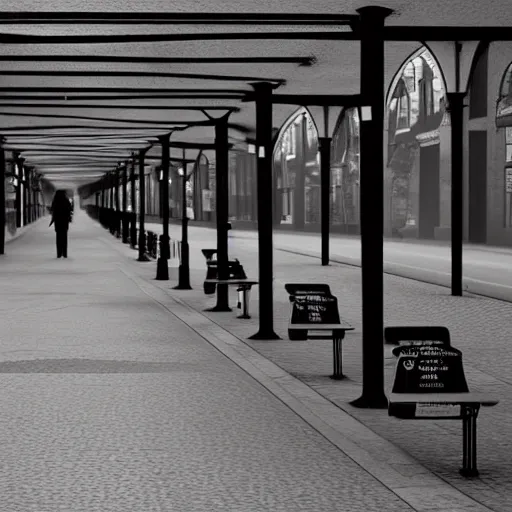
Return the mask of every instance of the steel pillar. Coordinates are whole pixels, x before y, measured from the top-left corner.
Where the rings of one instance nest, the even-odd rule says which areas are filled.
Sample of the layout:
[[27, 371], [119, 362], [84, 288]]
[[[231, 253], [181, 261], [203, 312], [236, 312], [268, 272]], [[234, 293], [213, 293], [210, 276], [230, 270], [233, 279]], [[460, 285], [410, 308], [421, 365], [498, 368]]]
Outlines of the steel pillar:
[[[229, 275], [228, 252], [228, 227], [229, 205], [229, 188], [228, 174], [229, 154], [228, 131], [228, 115], [218, 119], [215, 125], [216, 178], [216, 212], [218, 279], [228, 279]], [[217, 303], [210, 311], [222, 312], [232, 310], [229, 306], [229, 293], [227, 285], [217, 285]]]
[[184, 157], [182, 164], [183, 173], [182, 180], [182, 229], [181, 252], [181, 259], [179, 267], [179, 280], [178, 285], [173, 289], [178, 289], [191, 290], [190, 279], [189, 254], [188, 233], [188, 222], [186, 200], [186, 186], [189, 176], [187, 176], [187, 165]]
[[144, 169], [145, 161], [144, 159], [146, 150], [141, 150], [139, 153], [139, 225], [138, 248], [138, 257], [137, 261], [144, 262], [150, 261], [146, 253], [145, 223], [145, 176]]
[[16, 215], [16, 227], [21, 228], [22, 216], [21, 190], [22, 184], [22, 163], [19, 158], [19, 155], [15, 154], [14, 157], [17, 165], [13, 164], [13, 171], [16, 176], [17, 180], [15, 201]]
[[119, 194], [120, 174], [120, 170], [116, 169], [114, 176], [114, 181], [115, 189], [114, 193], [115, 201], [115, 212], [114, 216], [115, 222], [114, 224], [115, 228], [115, 235], [118, 239], [121, 234], [120, 226], [121, 212], [121, 208]]
[[129, 228], [127, 208], [127, 182], [128, 178], [127, 163], [125, 164], [122, 176], [122, 243], [128, 243], [129, 233]]
[[136, 204], [135, 176], [135, 157], [132, 158], [130, 173], [130, 192], [131, 202], [130, 225], [130, 244], [131, 248], [135, 248], [137, 244], [137, 229], [136, 225], [137, 221]]
[[4, 150], [0, 147], [0, 255], [3, 255], [5, 252], [5, 232], [6, 220], [5, 187], [5, 164], [6, 166], [5, 158], [5, 154]]
[[25, 179], [26, 185], [25, 189], [26, 203], [26, 223], [29, 224], [32, 222], [32, 202], [31, 179], [31, 170], [26, 168]]
[[319, 146], [321, 170], [321, 263], [323, 267], [329, 265], [329, 240], [330, 218], [330, 170], [331, 148], [331, 137], [319, 137]]
[[249, 339], [272, 340], [281, 338], [274, 332], [273, 317], [273, 228], [272, 209], [268, 206], [273, 204], [272, 160], [272, 84], [263, 82], [252, 84], [255, 91], [256, 117], [256, 154], [257, 160], [258, 242], [259, 278], [259, 331]]
[[160, 192], [162, 199], [161, 203], [162, 223], [163, 233], [160, 240], [160, 253], [157, 262], [157, 269], [156, 280], [169, 280], [168, 260], [170, 255], [169, 254], [169, 176], [170, 154], [169, 134], [159, 138], [162, 151], [161, 163], [162, 179], [160, 182]]
[[465, 93], [461, 92], [456, 92], [452, 93], [447, 93], [448, 105], [448, 109], [450, 113], [451, 129], [451, 292], [452, 296], [463, 296], [463, 290], [463, 201], [463, 104]]
[[355, 407], [376, 408], [387, 408], [388, 402], [384, 391], [383, 286], [383, 173], [384, 169], [383, 136], [385, 98], [384, 93], [384, 42], [383, 35], [385, 18], [393, 12], [389, 8], [371, 6], [356, 9], [360, 15], [361, 53], [361, 94], [362, 106], [360, 112], [360, 201], [362, 289], [362, 317], [363, 385], [362, 396], [351, 403]]

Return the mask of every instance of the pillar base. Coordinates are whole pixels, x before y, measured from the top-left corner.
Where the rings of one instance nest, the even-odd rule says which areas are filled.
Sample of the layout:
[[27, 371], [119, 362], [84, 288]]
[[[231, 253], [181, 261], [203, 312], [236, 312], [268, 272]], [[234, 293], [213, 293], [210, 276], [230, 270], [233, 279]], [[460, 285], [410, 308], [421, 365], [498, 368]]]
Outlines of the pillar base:
[[479, 471], [476, 469], [472, 469], [462, 468], [459, 470], [459, 474], [464, 477], [466, 478], [477, 477], [479, 476]]
[[179, 268], [179, 269], [178, 285], [172, 288], [174, 289], [180, 290], [192, 290], [192, 288], [190, 284], [190, 275], [189, 268], [185, 268], [182, 264]]
[[167, 259], [163, 258], [158, 258], [157, 261], [157, 269], [156, 280], [169, 280], [169, 275], [168, 264]]
[[233, 309], [228, 306], [218, 305], [215, 306], [211, 308], [208, 308], [203, 311], [207, 312], [231, 312], [232, 310]]
[[354, 407], [359, 408], [384, 409], [388, 409], [388, 402], [387, 398], [384, 394], [366, 395], [364, 393], [361, 397], [349, 403]]
[[257, 340], [277, 340], [282, 339], [272, 330], [266, 331], [260, 330], [255, 334], [251, 336], [248, 337], [248, 339]]

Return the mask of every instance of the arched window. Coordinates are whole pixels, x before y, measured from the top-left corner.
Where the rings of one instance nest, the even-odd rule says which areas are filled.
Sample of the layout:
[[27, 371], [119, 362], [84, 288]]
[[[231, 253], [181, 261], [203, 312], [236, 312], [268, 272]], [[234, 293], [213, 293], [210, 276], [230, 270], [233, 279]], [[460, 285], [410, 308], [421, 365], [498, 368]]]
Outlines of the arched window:
[[408, 92], [404, 81], [401, 79], [398, 83], [392, 98], [396, 100], [396, 130], [401, 130], [410, 128], [410, 100]]
[[496, 112], [498, 126], [510, 126], [512, 123], [512, 62], [507, 68], [502, 79], [497, 107], [497, 114]]
[[512, 62], [508, 67], [503, 77], [501, 86], [500, 91], [500, 99], [508, 97], [512, 100]]
[[423, 76], [419, 83], [420, 89], [420, 98], [421, 106], [420, 111], [422, 113], [425, 118], [434, 114], [434, 94], [433, 83], [434, 75], [432, 70], [425, 60], [422, 59], [423, 63]]

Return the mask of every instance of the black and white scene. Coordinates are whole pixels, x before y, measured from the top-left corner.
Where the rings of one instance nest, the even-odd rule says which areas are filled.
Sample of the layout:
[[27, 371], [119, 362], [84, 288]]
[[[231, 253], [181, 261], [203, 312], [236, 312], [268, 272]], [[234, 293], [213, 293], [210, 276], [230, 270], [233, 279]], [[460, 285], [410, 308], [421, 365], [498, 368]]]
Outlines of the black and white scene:
[[0, 278], [0, 512], [512, 512], [512, 0], [98, 0], [0, 0]]

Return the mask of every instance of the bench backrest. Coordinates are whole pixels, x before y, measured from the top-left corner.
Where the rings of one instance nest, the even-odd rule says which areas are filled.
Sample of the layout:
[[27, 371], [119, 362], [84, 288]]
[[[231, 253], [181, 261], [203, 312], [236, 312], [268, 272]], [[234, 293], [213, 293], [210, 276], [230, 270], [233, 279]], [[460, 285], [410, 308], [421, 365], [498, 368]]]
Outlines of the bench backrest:
[[392, 393], [465, 393], [469, 392], [464, 372], [461, 352], [452, 346], [426, 345], [414, 345], [401, 347], [401, 351], [396, 364], [394, 383]]
[[386, 344], [401, 345], [407, 345], [414, 341], [437, 341], [444, 346], [450, 346], [450, 334], [448, 328], [441, 326], [392, 326], [384, 328], [384, 337]]
[[297, 296], [314, 295], [319, 295], [332, 296], [329, 285], [325, 284], [313, 283], [288, 283], [284, 285], [286, 290], [290, 295], [289, 299], [292, 303]]
[[291, 324], [303, 324], [307, 323], [328, 324], [335, 324], [340, 323], [337, 298], [331, 295], [320, 295], [312, 294], [310, 295], [304, 295], [296, 296], [292, 307]]
[[205, 257], [207, 261], [211, 261], [214, 255], [217, 253], [217, 249], [202, 249], [202, 253]]

